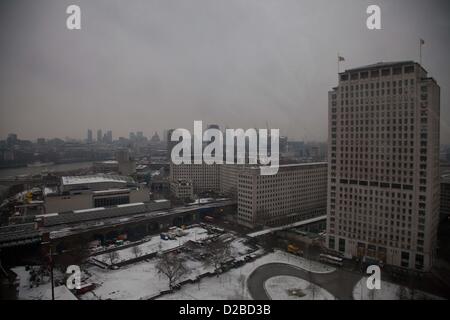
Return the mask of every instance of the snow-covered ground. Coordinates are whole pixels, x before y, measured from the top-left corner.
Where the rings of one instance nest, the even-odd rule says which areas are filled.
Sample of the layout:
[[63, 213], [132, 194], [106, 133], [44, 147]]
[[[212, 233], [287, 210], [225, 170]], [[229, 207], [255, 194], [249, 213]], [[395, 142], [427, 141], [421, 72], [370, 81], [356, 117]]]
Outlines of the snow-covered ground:
[[247, 277], [259, 266], [270, 263], [287, 263], [315, 273], [327, 273], [335, 271], [335, 268], [316, 262], [311, 263], [306, 259], [289, 254], [282, 251], [277, 250], [273, 253], [270, 253], [240, 267], [235, 269], [232, 269], [218, 277], [212, 277], [204, 278], [198, 283], [185, 285], [179, 290], [171, 294], [165, 295], [158, 299], [178, 300], [182, 299], [189, 300], [227, 300], [231, 299], [240, 300], [247, 300], [251, 298], [246, 286]]
[[[106, 270], [93, 266], [88, 267], [87, 271], [91, 275], [85, 281], [97, 284], [97, 288], [91, 293], [87, 293], [80, 298], [85, 299], [147, 299], [157, 295], [161, 292], [168, 289], [168, 283], [167, 278], [163, 275], [158, 274], [156, 269], [157, 259], [153, 258], [145, 261], [126, 266], [116, 270]], [[185, 263], [189, 273], [180, 280], [195, 279], [202, 274], [215, 271], [213, 266], [208, 266], [204, 262], [197, 260], [188, 253], [181, 253], [186, 260]], [[237, 238], [230, 242], [231, 254], [235, 259], [254, 251], [244, 243], [245, 239]], [[192, 233], [181, 238], [185, 242], [189, 240], [199, 240], [207, 238], [206, 229], [198, 228], [187, 229]], [[167, 246], [162, 248], [163, 252], [171, 247]], [[178, 240], [173, 242], [178, 244]], [[164, 242], [169, 243], [170, 240]]]
[[[206, 229], [199, 227], [195, 227], [184, 230], [187, 234], [183, 236], [177, 238], [173, 240], [162, 240], [159, 235], [153, 237], [148, 241], [141, 244], [137, 246], [140, 250], [139, 256], [145, 255], [153, 253], [160, 251], [164, 251], [176, 248], [183, 245], [189, 241], [198, 241], [203, 240], [209, 237]], [[135, 253], [133, 253], [133, 247], [128, 247], [128, 248], [117, 250], [118, 258], [113, 262], [116, 263], [126, 261], [132, 259], [136, 257]], [[95, 256], [94, 258], [104, 263], [109, 264], [111, 263], [108, 253]]]
[[[18, 277], [19, 284], [18, 285], [18, 300], [51, 300], [52, 297], [51, 292], [51, 285], [49, 276], [42, 277], [41, 284], [37, 286], [30, 287], [30, 272], [26, 270], [24, 266], [20, 266], [12, 269], [12, 271], [16, 273]], [[54, 287], [54, 292], [55, 300], [78, 300], [64, 285]], [[54, 270], [54, 275], [55, 281], [63, 278], [62, 274], [58, 270]]]
[[[96, 284], [96, 288], [91, 292], [82, 295], [78, 298], [85, 300], [96, 299], [148, 299], [157, 295], [161, 292], [168, 289], [168, 282], [166, 277], [158, 273], [156, 269], [157, 258], [128, 265], [116, 270], [107, 270], [91, 265], [83, 269], [83, 283], [89, 282]], [[265, 264], [277, 262], [290, 264], [306, 270], [318, 273], [333, 272], [334, 268], [315, 262], [310, 262], [306, 259], [289, 254], [282, 251], [276, 251], [273, 253], [267, 254], [238, 268], [232, 269], [216, 277], [206, 277], [194, 284], [186, 284], [173, 294], [164, 295], [160, 299], [251, 299], [246, 286], [247, 277], [258, 267]], [[23, 266], [12, 269], [19, 275], [20, 282], [19, 291], [19, 299], [47, 299], [50, 286], [47, 278], [41, 286], [30, 288], [29, 283], [29, 274]], [[202, 261], [197, 260], [188, 253], [181, 253], [187, 258], [186, 263], [187, 267], [190, 271], [181, 281], [188, 279], [196, 279], [199, 275], [213, 271], [213, 267], [205, 265]], [[252, 253], [252, 255], [261, 253], [262, 249], [255, 252], [244, 243], [244, 239], [238, 238], [231, 241], [232, 255], [236, 258]]]
[[265, 290], [272, 300], [334, 300], [334, 296], [324, 289], [307, 281], [297, 277], [289, 276], [276, 276], [267, 280], [265, 284]]
[[[408, 288], [402, 287], [396, 284], [384, 281], [381, 281], [381, 288], [378, 290], [369, 290], [366, 284], [368, 277], [363, 277], [355, 286], [353, 290], [353, 298], [356, 300], [402, 300], [400, 299], [411, 300], [411, 292]], [[415, 290], [413, 297], [414, 300], [421, 300], [430, 299], [434, 300], [438, 299], [441, 300], [442, 298], [419, 290]]]
[[337, 268], [318, 262], [314, 261], [301, 257], [282, 251], [276, 250], [277, 257], [281, 260], [276, 262], [286, 262], [291, 264], [296, 265], [305, 270], [310, 271], [316, 273], [329, 273], [334, 272]]

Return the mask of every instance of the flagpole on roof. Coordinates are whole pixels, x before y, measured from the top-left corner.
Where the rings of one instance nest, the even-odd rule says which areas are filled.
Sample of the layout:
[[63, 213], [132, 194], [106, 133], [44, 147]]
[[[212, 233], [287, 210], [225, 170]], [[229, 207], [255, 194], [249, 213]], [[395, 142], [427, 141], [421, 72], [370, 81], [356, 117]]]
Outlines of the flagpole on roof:
[[337, 56], [337, 64], [338, 76], [339, 78], [340, 68], [340, 56], [338, 51]]
[[342, 57], [338, 52], [337, 56], [337, 60], [338, 74], [340, 73], [340, 63], [341, 61], [345, 61], [344, 57]]
[[422, 47], [425, 43], [425, 41], [421, 38], [420, 37], [419, 46], [419, 60], [421, 66], [422, 64]]

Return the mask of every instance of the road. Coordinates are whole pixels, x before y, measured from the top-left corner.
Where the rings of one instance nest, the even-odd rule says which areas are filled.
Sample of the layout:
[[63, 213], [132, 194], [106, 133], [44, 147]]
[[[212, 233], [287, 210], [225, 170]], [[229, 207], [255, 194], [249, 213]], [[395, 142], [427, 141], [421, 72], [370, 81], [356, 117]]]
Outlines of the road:
[[270, 278], [277, 276], [291, 276], [298, 277], [311, 282], [321, 287], [329, 292], [338, 299], [345, 300], [349, 300], [353, 299], [353, 289], [357, 282], [361, 279], [361, 275], [356, 274], [345, 270], [339, 269], [331, 273], [313, 273], [309, 276], [308, 272], [295, 266], [283, 263], [269, 263], [256, 268], [248, 278], [247, 283], [248, 289], [253, 299], [258, 300], [271, 300], [264, 287], [265, 282]]

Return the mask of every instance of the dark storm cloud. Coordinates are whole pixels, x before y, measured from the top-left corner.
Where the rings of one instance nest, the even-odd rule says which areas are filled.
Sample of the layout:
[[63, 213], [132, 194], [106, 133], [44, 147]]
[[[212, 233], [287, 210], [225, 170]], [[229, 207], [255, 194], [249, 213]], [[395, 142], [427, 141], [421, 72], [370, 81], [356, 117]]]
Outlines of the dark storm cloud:
[[[291, 138], [325, 140], [327, 135], [327, 91], [337, 84], [336, 56], [338, 51], [347, 59], [342, 68], [392, 60], [418, 60], [418, 42], [420, 37], [426, 40], [423, 55], [424, 66], [442, 87], [441, 113], [443, 142], [450, 143], [449, 85], [450, 81], [449, 3], [445, 1], [403, 1], [231, 0], [147, 0], [31, 1], [3, 0], [0, 5], [0, 40], [2, 44], [0, 55], [0, 137], [14, 131], [24, 138], [63, 136], [84, 137], [87, 128], [112, 129], [115, 137], [127, 135], [129, 131], [142, 130], [146, 134], [172, 127], [191, 127], [194, 120], [236, 127], [262, 127], [268, 120], [270, 127], [277, 127]], [[70, 31], [65, 28], [66, 8], [70, 4], [79, 4], [82, 11], [82, 31]], [[365, 27], [366, 9], [369, 4], [379, 4], [382, 10], [382, 31], [370, 31]]]

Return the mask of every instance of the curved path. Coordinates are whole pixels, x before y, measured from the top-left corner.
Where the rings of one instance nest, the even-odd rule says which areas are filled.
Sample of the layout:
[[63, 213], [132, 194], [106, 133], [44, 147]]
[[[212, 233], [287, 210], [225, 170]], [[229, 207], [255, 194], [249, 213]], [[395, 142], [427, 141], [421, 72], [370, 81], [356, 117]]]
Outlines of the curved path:
[[356, 283], [361, 279], [361, 275], [357, 275], [353, 273], [340, 269], [330, 273], [311, 273], [311, 275], [305, 270], [290, 264], [282, 263], [269, 263], [258, 267], [251, 273], [247, 280], [247, 287], [253, 299], [258, 300], [271, 300], [264, 287], [266, 280], [275, 276], [294, 276], [311, 282], [321, 287], [329, 292], [338, 299], [348, 300], [353, 299], [353, 289]]

